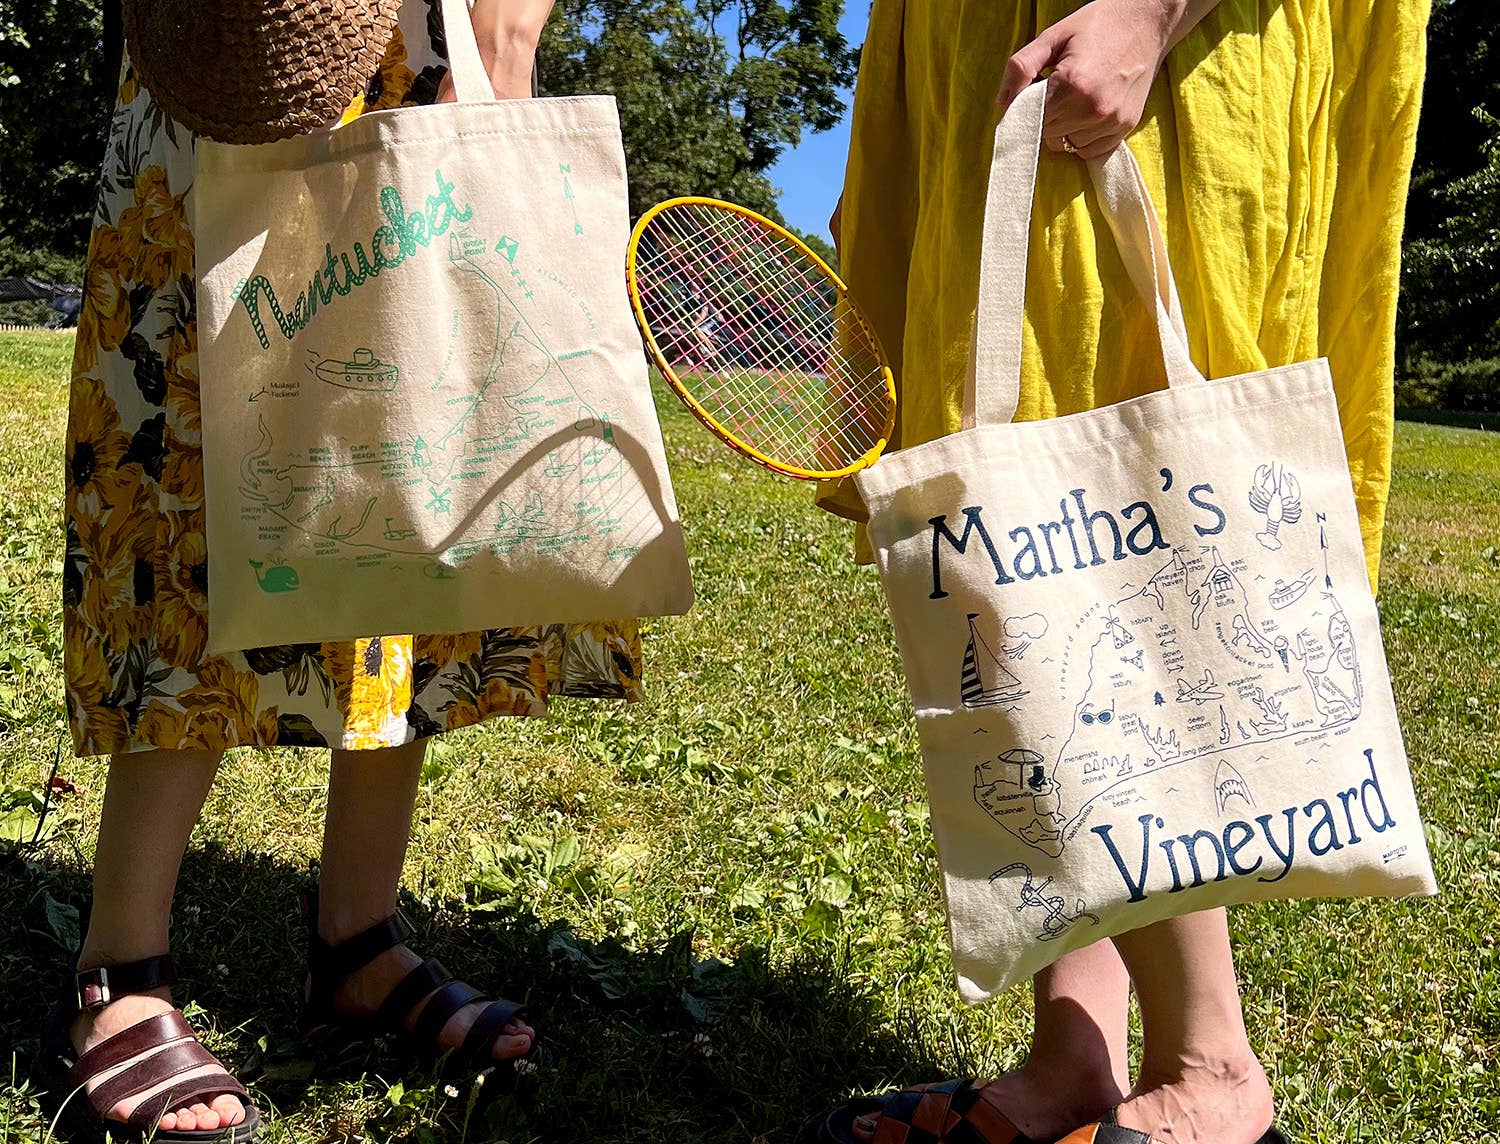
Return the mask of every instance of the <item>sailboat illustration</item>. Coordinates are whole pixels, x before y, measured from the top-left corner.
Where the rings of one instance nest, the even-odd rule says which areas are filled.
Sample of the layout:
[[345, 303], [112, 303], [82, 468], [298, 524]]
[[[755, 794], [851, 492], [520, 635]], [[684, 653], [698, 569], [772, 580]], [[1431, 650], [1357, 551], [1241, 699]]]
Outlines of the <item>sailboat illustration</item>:
[[1009, 671], [981, 636], [976, 625], [978, 613], [969, 613], [968, 618], [970, 633], [964, 655], [961, 678], [961, 692], [963, 705], [970, 709], [996, 706], [1016, 701], [1029, 694], [1022, 681]]

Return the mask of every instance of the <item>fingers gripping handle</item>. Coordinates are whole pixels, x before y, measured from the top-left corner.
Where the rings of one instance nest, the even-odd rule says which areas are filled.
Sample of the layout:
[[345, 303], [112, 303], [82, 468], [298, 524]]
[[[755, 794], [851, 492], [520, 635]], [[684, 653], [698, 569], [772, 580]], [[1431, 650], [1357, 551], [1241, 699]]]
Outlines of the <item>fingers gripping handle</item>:
[[[984, 222], [979, 299], [964, 410], [964, 427], [1011, 422], [1018, 404], [1029, 231], [1048, 84], [1043, 81], [1031, 85], [1014, 101], [997, 128]], [[1099, 202], [1137, 289], [1154, 309], [1169, 383], [1175, 386], [1203, 379], [1189, 359], [1182, 313], [1159, 225], [1138, 167], [1127, 145], [1121, 145], [1107, 158], [1089, 163]]]

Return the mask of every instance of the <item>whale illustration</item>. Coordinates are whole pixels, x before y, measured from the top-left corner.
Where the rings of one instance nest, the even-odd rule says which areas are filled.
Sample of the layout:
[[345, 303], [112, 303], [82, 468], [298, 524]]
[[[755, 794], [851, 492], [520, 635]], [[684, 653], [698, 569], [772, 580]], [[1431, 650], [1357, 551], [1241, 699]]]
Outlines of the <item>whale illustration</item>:
[[284, 593], [297, 590], [300, 585], [299, 575], [293, 567], [277, 562], [268, 567], [263, 562], [252, 560], [249, 562], [262, 590], [267, 593]]

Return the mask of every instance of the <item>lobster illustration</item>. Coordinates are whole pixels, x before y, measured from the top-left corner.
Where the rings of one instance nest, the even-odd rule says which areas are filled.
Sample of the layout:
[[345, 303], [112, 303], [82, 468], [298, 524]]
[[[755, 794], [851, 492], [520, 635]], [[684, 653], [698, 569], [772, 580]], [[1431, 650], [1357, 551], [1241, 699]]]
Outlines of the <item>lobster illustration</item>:
[[1275, 551], [1283, 547], [1277, 533], [1282, 524], [1293, 524], [1300, 520], [1302, 513], [1299, 483], [1293, 474], [1276, 464], [1262, 464], [1257, 468], [1249, 495], [1249, 503], [1255, 511], [1267, 517], [1266, 531], [1256, 534], [1256, 538], [1265, 549]]

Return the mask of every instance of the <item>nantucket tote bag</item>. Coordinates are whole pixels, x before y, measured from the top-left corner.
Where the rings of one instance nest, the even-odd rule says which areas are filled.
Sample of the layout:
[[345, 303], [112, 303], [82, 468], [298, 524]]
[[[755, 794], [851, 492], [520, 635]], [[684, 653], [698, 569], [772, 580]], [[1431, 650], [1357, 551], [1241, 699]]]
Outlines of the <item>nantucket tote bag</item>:
[[1239, 901], [1277, 897], [1422, 894], [1435, 889], [1395, 711], [1327, 364], [1321, 360], [1206, 382], [1193, 369], [1158, 221], [1127, 146], [1091, 167], [1098, 199], [1143, 298], [1155, 309], [1170, 388], [1131, 401], [1050, 421], [1010, 424], [1018, 399], [1028, 233], [1046, 86], [1038, 83], [1018, 99], [999, 126], [989, 188], [974, 352], [963, 432], [890, 455], [857, 478], [916, 709], [960, 989], [977, 1002], [1042, 969], [1068, 951], [1170, 916]]
[[441, 0], [458, 103], [372, 113], [334, 130], [256, 147], [198, 142], [195, 188], [212, 649], [219, 650], [395, 633], [429, 633], [685, 612], [692, 599], [679, 519], [623, 274], [629, 228], [623, 151], [614, 101], [604, 96], [494, 101], [463, 0]]

